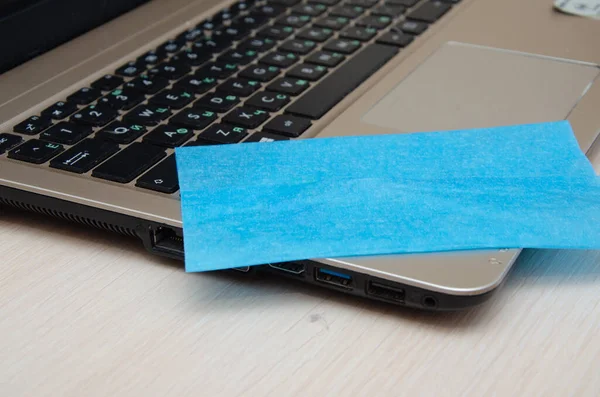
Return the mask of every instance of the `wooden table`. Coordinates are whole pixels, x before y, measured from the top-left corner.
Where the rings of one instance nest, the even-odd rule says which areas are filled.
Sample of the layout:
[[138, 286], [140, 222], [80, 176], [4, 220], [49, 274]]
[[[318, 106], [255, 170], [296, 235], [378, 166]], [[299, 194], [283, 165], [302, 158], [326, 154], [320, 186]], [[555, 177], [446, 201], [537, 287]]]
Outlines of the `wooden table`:
[[252, 279], [223, 274], [185, 274], [179, 263], [147, 255], [137, 241], [31, 214], [6, 212], [0, 219], [0, 396], [33, 396], [286, 396], [356, 396], [516, 395], [525, 396], [600, 396], [600, 252], [564, 251], [524, 251], [504, 287], [485, 305], [469, 311], [447, 314], [428, 313], [403, 309], [277, 279]]

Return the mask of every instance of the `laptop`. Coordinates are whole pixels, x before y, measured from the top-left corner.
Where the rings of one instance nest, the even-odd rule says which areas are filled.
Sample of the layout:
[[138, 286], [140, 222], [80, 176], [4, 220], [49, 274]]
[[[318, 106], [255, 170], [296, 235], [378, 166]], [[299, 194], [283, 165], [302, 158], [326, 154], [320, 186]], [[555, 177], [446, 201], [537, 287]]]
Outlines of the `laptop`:
[[[598, 78], [600, 24], [590, 19], [564, 14], [552, 8], [552, 0], [242, 0], [234, 1], [200, 0], [0, 0], [0, 72], [0, 205], [33, 211], [138, 238], [150, 253], [183, 260], [183, 236], [174, 149], [181, 146], [229, 144], [352, 135], [401, 133], [497, 126], [569, 119], [583, 151], [590, 151], [600, 129], [600, 85]], [[234, 269], [242, 273], [273, 274], [397, 305], [432, 310], [459, 310], [483, 303], [501, 286], [520, 251], [511, 249], [442, 254], [352, 258], [319, 258]]]

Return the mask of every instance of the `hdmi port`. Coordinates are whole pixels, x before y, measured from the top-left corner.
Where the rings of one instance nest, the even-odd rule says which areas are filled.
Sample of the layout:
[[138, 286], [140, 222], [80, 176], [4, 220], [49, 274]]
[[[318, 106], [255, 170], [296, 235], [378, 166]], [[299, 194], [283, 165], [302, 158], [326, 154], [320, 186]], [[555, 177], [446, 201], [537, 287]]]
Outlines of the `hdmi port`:
[[351, 276], [347, 274], [327, 269], [321, 268], [316, 268], [315, 276], [315, 280], [322, 283], [328, 284], [347, 289], [352, 289], [353, 284], [353, 280]]
[[367, 288], [367, 294], [381, 299], [395, 302], [404, 303], [405, 299], [405, 293], [404, 289], [390, 286], [382, 284], [377, 282], [369, 281]]
[[268, 264], [268, 266], [279, 271], [291, 274], [297, 276], [302, 276], [306, 269], [304, 264], [295, 262], [283, 262], [281, 263], [274, 263]]

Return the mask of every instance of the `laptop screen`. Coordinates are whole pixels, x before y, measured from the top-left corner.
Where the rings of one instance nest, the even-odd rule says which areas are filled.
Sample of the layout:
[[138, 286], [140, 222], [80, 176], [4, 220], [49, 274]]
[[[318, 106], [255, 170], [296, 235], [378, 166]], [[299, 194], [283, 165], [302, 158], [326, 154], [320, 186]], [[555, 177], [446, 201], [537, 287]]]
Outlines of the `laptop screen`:
[[74, 38], [150, 0], [4, 0], [0, 0], [0, 35], [3, 39], [0, 42], [0, 74], [5, 72]]

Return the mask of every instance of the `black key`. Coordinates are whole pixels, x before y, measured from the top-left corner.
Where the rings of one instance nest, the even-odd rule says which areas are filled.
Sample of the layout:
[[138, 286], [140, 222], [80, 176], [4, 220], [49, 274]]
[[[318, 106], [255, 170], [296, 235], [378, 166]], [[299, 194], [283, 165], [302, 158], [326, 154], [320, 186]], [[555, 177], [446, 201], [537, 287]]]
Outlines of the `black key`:
[[214, 124], [205, 131], [201, 133], [198, 137], [198, 141], [204, 141], [212, 143], [221, 144], [230, 144], [239, 142], [248, 135], [248, 134], [245, 128], [224, 124]]
[[234, 18], [235, 15], [228, 9], [224, 9], [215, 15], [211, 20], [215, 23], [221, 23], [225, 22], [230, 21]]
[[364, 8], [359, 6], [342, 5], [334, 8], [330, 11], [329, 15], [339, 17], [343, 17], [353, 19], [361, 15], [365, 10]]
[[228, 79], [216, 89], [217, 91], [241, 97], [245, 97], [252, 94], [261, 87], [260, 83], [256, 81], [238, 78]]
[[97, 105], [91, 105], [83, 109], [77, 113], [73, 115], [71, 119], [77, 123], [94, 126], [100, 127], [105, 125], [114, 119], [118, 116], [118, 111], [106, 105], [101, 104]]
[[145, 143], [135, 142], [121, 151], [93, 170], [92, 176], [122, 183], [128, 183], [161, 159], [166, 156], [164, 149], [150, 144]]
[[59, 101], [53, 105], [41, 112], [42, 116], [50, 117], [50, 118], [58, 120], [63, 119], [75, 112], [79, 109], [76, 104], [72, 102]]
[[221, 37], [212, 37], [209, 39], [205, 39], [195, 44], [202, 45], [202, 47], [206, 48], [206, 51], [212, 54], [220, 52], [229, 47], [231, 43]]
[[204, 96], [194, 103], [195, 107], [212, 110], [221, 113], [228, 111], [239, 102], [239, 98], [237, 96], [225, 94], [213, 93], [215, 94], [208, 94]]
[[316, 81], [322, 77], [327, 73], [327, 69], [325, 67], [318, 65], [305, 64], [301, 64], [296, 66], [287, 72], [286, 76], [301, 79], [312, 81]]
[[258, 53], [264, 52], [269, 50], [276, 44], [275, 40], [268, 38], [251, 37], [239, 44], [237, 47], [239, 50], [244, 51], [250, 50], [255, 51]]
[[367, 15], [359, 20], [356, 24], [357, 26], [368, 27], [376, 29], [382, 29], [386, 27], [390, 24], [392, 20], [390, 17], [386, 16]]
[[257, 127], [264, 122], [270, 117], [269, 113], [263, 110], [251, 108], [246, 106], [242, 106], [234, 109], [223, 118], [223, 122], [247, 128], [253, 129]]
[[31, 139], [9, 152], [7, 157], [11, 158], [36, 164], [42, 164], [58, 154], [63, 150], [63, 145], [46, 142], [35, 139]]
[[280, 25], [289, 26], [293, 28], [300, 28], [306, 25], [310, 21], [311, 17], [307, 15], [301, 15], [291, 14], [289, 15], [284, 15], [278, 18], [275, 23]]
[[170, 119], [170, 123], [175, 125], [193, 129], [198, 130], [204, 129], [206, 127], [219, 117], [215, 112], [207, 110], [202, 109], [190, 108], [186, 108], [175, 116]]
[[251, 80], [255, 80], [263, 82], [267, 82], [271, 80], [279, 74], [280, 70], [277, 66], [273, 66], [255, 65], [251, 65], [239, 73], [239, 76], [247, 78]]
[[287, 26], [276, 25], [274, 26], [268, 26], [264, 28], [257, 33], [257, 36], [263, 38], [270, 38], [274, 40], [282, 40], [288, 38], [294, 31], [293, 27]]
[[388, 5], [400, 5], [406, 7], [411, 7], [415, 5], [419, 0], [387, 0], [384, 2]]
[[332, 6], [337, 4], [342, 0], [309, 0], [309, 3], [320, 4], [322, 4], [326, 6]]
[[53, 126], [41, 134], [39, 138], [49, 141], [59, 143], [72, 145], [79, 141], [93, 132], [92, 127], [69, 122], [62, 122]]
[[241, 38], [248, 33], [244, 31], [238, 26], [232, 25], [228, 27], [223, 27], [222, 30], [215, 31], [211, 37], [215, 38], [218, 40], [222, 40], [225, 42], [230, 43]]
[[247, 101], [246, 104], [254, 107], [264, 109], [271, 112], [278, 111], [290, 102], [290, 98], [288, 95], [280, 93], [276, 93], [265, 91], [263, 91], [256, 94]]
[[188, 140], [194, 135], [192, 129], [184, 127], [171, 125], [160, 125], [143, 137], [145, 142], [156, 144], [160, 146], [172, 148], [180, 146]]
[[23, 137], [6, 133], [0, 133], [0, 154], [2, 154], [8, 150], [9, 150], [19, 144], [23, 141]]
[[411, 43], [414, 39], [414, 36], [407, 34], [403, 34], [405, 33], [391, 31], [383, 35], [377, 39], [377, 43], [391, 45], [399, 47], [404, 47]]
[[142, 75], [138, 77], [125, 84], [125, 87], [130, 88], [148, 95], [154, 94], [166, 87], [169, 83], [167, 79], [156, 76]]
[[252, 16], [260, 16], [269, 18], [273, 18], [284, 12], [285, 12], [286, 8], [276, 5], [270, 4], [266, 4], [255, 9], [249, 14]]
[[294, 54], [289, 52], [286, 53], [282, 52], [277, 51], [267, 54], [258, 61], [263, 64], [284, 68], [288, 67], [298, 61], [298, 56]]
[[92, 102], [98, 98], [102, 95], [99, 89], [84, 87], [67, 97], [67, 101], [75, 103], [81, 105], [86, 105]]
[[406, 33], [412, 34], [414, 35], [418, 35], [422, 33], [428, 28], [428, 24], [422, 22], [407, 20], [399, 24], [396, 28]]
[[200, 78], [195, 76], [188, 76], [177, 82], [175, 86], [183, 90], [195, 93], [196, 94], [201, 94], [213, 88], [216, 84], [217, 80], [211, 77]]
[[245, 35], [252, 30], [257, 28], [262, 25], [266, 22], [266, 18], [263, 17], [247, 15], [247, 16], [242, 17], [233, 22], [231, 26], [239, 30], [243, 34], [241, 36]]
[[291, 137], [298, 137], [311, 126], [311, 121], [305, 118], [288, 115], [278, 115], [264, 126], [264, 131]]
[[286, 78], [280, 78], [276, 80], [267, 87], [267, 90], [286, 94], [293, 95], [297, 95], [301, 93], [308, 88], [309, 84], [306, 80], [300, 80], [292, 78], [284, 77]]
[[136, 186], [143, 188], [165, 193], [174, 193], [179, 190], [179, 186], [175, 155], [172, 154], [150, 170], [137, 180]]
[[354, 52], [359, 49], [361, 45], [360, 41], [356, 40], [340, 39], [331, 40], [324, 45], [323, 49], [335, 52], [339, 52], [345, 54], [350, 54]]
[[313, 25], [317, 27], [327, 28], [334, 30], [339, 30], [346, 26], [349, 22], [349, 19], [345, 17], [340, 17], [326, 16], [316, 21]]
[[324, 79], [306, 94], [301, 97], [287, 108], [288, 112], [313, 119], [317, 119], [321, 117], [358, 86], [398, 53], [398, 49], [396, 47], [374, 44], [367, 47], [362, 51]]
[[217, 44], [215, 43], [208, 43], [212, 41], [205, 37], [201, 39], [197, 41], [192, 44], [190, 50], [196, 53], [205, 55], [206, 56], [211, 57], [215, 52], [215, 47], [210, 44]]
[[123, 84], [123, 78], [114, 75], [108, 74], [92, 83], [90, 87], [103, 91], [110, 91]]
[[270, 3], [276, 4], [288, 7], [290, 7], [300, 2], [302, 0], [270, 0]]
[[348, 4], [362, 7], [367, 8], [369, 8], [376, 4], [379, 0], [349, 0], [348, 3]]
[[195, 27], [187, 30], [180, 34], [176, 39], [182, 41], [193, 42], [200, 39], [205, 36], [204, 35], [204, 29], [201, 27]]
[[255, 3], [252, 1], [240, 1], [238, 2], [233, 4], [230, 8], [231, 12], [237, 15], [238, 14], [243, 11], [246, 11], [250, 9], [250, 7]]
[[283, 140], [289, 140], [289, 139], [280, 135], [273, 134], [265, 132], [258, 132], [253, 134], [247, 139], [242, 143], [244, 143], [261, 142], [259, 143], [267, 142], [271, 142]]
[[369, 27], [350, 26], [346, 28], [340, 33], [340, 37], [351, 40], [367, 41], [373, 38], [377, 33], [377, 29]]
[[150, 104], [148, 105], [140, 105], [127, 113], [123, 118], [127, 123], [136, 124], [144, 126], [154, 126], [171, 116], [172, 113], [168, 107], [160, 106]]
[[132, 142], [147, 131], [146, 127], [136, 124], [127, 123], [119, 121], [115, 121], [96, 133], [95, 137], [122, 144], [127, 144]]
[[216, 29], [220, 27], [220, 23], [215, 22], [210, 20], [206, 20], [197, 25], [200, 28], [206, 31], [210, 31]]
[[400, 6], [389, 5], [381, 5], [373, 9], [371, 12], [372, 15], [385, 16], [392, 18], [396, 18], [404, 13], [406, 7]]
[[87, 139], [61, 154], [50, 162], [50, 166], [79, 174], [87, 172], [100, 163], [115, 153], [119, 150], [119, 145], [98, 139]]
[[131, 61], [118, 68], [115, 72], [115, 74], [126, 77], [134, 77], [142, 73], [146, 69], [146, 65], [141, 62], [135, 61]]
[[207, 64], [195, 73], [195, 76], [204, 78], [205, 77], [209, 77], [217, 79], [223, 79], [228, 77], [232, 74], [236, 72], [238, 68], [237, 64], [233, 63], [217, 62], [212, 62]]
[[298, 4], [292, 8], [292, 13], [296, 14], [307, 15], [312, 17], [321, 15], [322, 13], [326, 11], [327, 7], [322, 4]]
[[167, 89], [162, 91], [150, 99], [149, 102], [155, 105], [166, 107], [173, 109], [180, 109], [184, 107], [194, 100], [196, 99], [193, 93], [183, 90], [179, 88], [174, 88], [172, 89]]
[[245, 65], [253, 61], [257, 57], [258, 53], [253, 50], [244, 50], [246, 51], [236, 50], [233, 49], [228, 51], [216, 59], [218, 62], [233, 63], [231, 64]]
[[172, 57], [172, 60], [176, 62], [180, 62], [187, 65], [192, 66], [199, 66], [204, 63], [211, 59], [212, 55], [210, 53], [204, 52], [201, 50], [187, 49]]
[[320, 51], [313, 54], [305, 60], [306, 62], [324, 66], [328, 67], [332, 67], [336, 66], [346, 58], [341, 53], [335, 52]]
[[421, 21], [429, 23], [433, 23], [451, 9], [451, 5], [440, 1], [430, 1], [420, 5], [418, 8], [408, 14], [407, 18]]
[[29, 135], [35, 135], [39, 133], [52, 125], [52, 122], [50, 118], [45, 116], [32, 116], [13, 127], [13, 131]]
[[156, 52], [160, 54], [172, 54], [176, 53], [180, 51], [184, 48], [185, 44], [186, 43], [182, 40], [168, 40], [157, 48]]
[[328, 39], [332, 36], [333, 32], [331, 29], [315, 27], [307, 27], [295, 36], [300, 39], [304, 39], [318, 42], [322, 42]]
[[177, 62], [172, 60], [167, 62], [160, 64], [148, 70], [149, 75], [158, 76], [170, 80], [176, 80], [187, 74], [191, 71], [191, 67], [183, 62], [179, 61]]
[[301, 40], [294, 39], [286, 41], [277, 49], [284, 52], [290, 52], [302, 55], [308, 54], [311, 51], [316, 47], [316, 42], [309, 40]]
[[141, 56], [137, 59], [138, 62], [143, 64], [147, 66], [147, 67], [155, 65], [161, 62], [166, 58], [166, 54], [163, 52], [160, 53], [155, 51], [150, 51], [145, 54]]
[[104, 104], [114, 109], [130, 109], [134, 106], [145, 100], [145, 96], [139, 91], [137, 91], [131, 88], [126, 87], [123, 89], [117, 89], [113, 91], [98, 101], [99, 104]]

